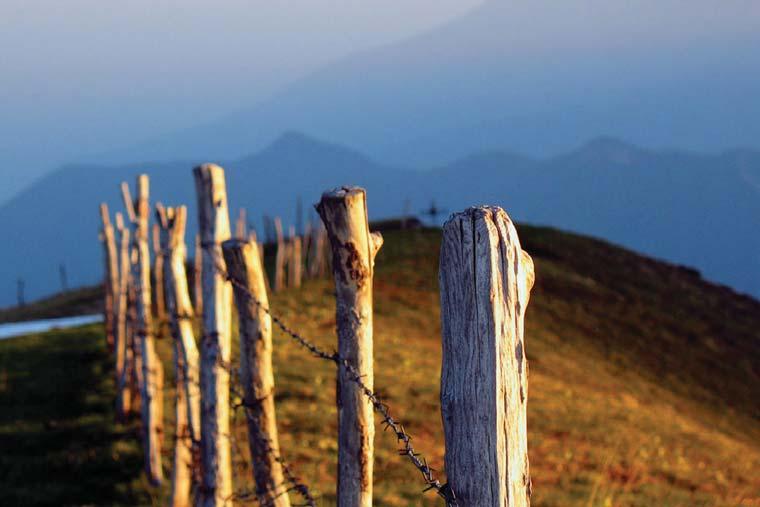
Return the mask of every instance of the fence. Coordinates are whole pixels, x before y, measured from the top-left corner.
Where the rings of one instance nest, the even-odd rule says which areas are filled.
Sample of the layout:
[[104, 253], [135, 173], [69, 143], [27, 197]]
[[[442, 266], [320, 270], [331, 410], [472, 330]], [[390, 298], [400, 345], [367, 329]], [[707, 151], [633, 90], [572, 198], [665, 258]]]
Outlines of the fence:
[[[365, 190], [348, 186], [324, 193], [316, 207], [324, 227], [307, 227], [302, 238], [292, 229], [286, 240], [278, 217], [271, 221], [275, 239], [273, 288], [299, 287], [303, 276], [319, 277], [332, 267], [336, 299], [337, 352], [326, 351], [288, 325], [269, 305], [269, 281], [264, 266], [265, 247], [247, 227], [245, 211], [241, 211], [232, 238], [223, 169], [211, 163], [194, 168], [200, 229], [195, 242], [192, 284], [187, 280], [186, 208], [155, 205], [154, 264], [150, 265], [148, 176], [139, 175], [135, 202], [126, 183], [121, 186], [130, 229], [117, 212], [118, 248], [106, 205], [101, 206], [106, 273], [106, 336], [114, 355], [117, 391], [116, 412], [119, 421], [134, 412], [141, 416], [146, 476], [155, 487], [163, 483], [161, 447], [163, 435], [163, 370], [155, 348], [155, 333], [168, 328], [174, 344], [175, 394], [175, 437], [171, 481], [171, 505], [221, 506], [250, 501], [269, 506], [289, 507], [293, 493], [303, 505], [316, 505], [313, 495], [284, 457], [278, 441], [272, 360], [272, 325], [277, 326], [312, 357], [335, 364], [337, 377], [338, 439], [337, 499], [340, 507], [372, 506], [375, 414], [399, 443], [399, 456], [417, 469], [425, 490], [434, 490], [447, 506], [529, 506], [531, 489], [526, 438], [527, 364], [524, 352], [523, 319], [534, 277], [532, 259], [522, 250], [514, 226], [503, 209], [492, 207], [471, 208], [453, 215], [443, 228], [439, 277], [442, 333], [441, 404], [448, 483], [442, 483], [412, 443], [411, 436], [374, 389], [372, 345], [373, 323], [372, 288], [375, 258], [383, 242], [381, 234], [369, 232]], [[245, 412], [255, 491], [235, 490], [232, 481], [230, 411]], [[233, 294], [239, 320], [240, 364], [231, 362], [231, 326]]]

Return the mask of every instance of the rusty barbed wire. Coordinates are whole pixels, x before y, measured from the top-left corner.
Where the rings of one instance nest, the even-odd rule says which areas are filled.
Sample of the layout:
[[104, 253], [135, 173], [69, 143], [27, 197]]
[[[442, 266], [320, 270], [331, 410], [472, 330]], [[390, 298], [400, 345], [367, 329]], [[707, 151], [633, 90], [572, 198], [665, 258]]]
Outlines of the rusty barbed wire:
[[[259, 429], [257, 425], [247, 425], [258, 430], [255, 436], [257, 446], [262, 452], [271, 456], [275, 461], [279, 463], [286, 480], [290, 485], [280, 492], [270, 496], [268, 501], [262, 502], [260, 498], [263, 492], [246, 490], [236, 492], [224, 500], [251, 501], [255, 502], [264, 507], [273, 506], [276, 499], [285, 494], [292, 491], [298, 493], [303, 499], [305, 503], [291, 505], [309, 507], [316, 507], [316, 503], [307, 486], [292, 470], [290, 466], [271, 446], [271, 442]], [[245, 415], [248, 420], [254, 416], [250, 413], [258, 406], [246, 403], [244, 395], [236, 386], [240, 386], [239, 371], [234, 367], [233, 360], [225, 361], [219, 356], [216, 361], [216, 365], [230, 375], [230, 392], [241, 401], [230, 400], [230, 406], [236, 414], [241, 407], [245, 410]], [[182, 314], [170, 311], [168, 320], [170, 324], [170, 335], [173, 340], [177, 340], [176, 331], [173, 326], [174, 321], [181, 319], [191, 320], [202, 326], [202, 316]], [[227, 436], [237, 455], [243, 455], [236, 437], [233, 428]], [[163, 386], [164, 391], [181, 388], [177, 386], [171, 386], [167, 384]], [[193, 447], [200, 446], [200, 441], [191, 439]], [[200, 379], [191, 380], [195, 386], [200, 386]]]
[[216, 269], [217, 273], [243, 292], [251, 303], [255, 305], [269, 315], [272, 320], [282, 331], [293, 339], [300, 345], [310, 351], [314, 357], [333, 362], [346, 371], [348, 379], [355, 383], [370, 402], [375, 410], [381, 417], [386, 430], [392, 430], [401, 446], [398, 450], [399, 456], [405, 456], [420, 472], [426, 485], [423, 491], [435, 490], [438, 495], [445, 500], [447, 507], [458, 507], [456, 495], [447, 483], [443, 484], [434, 476], [434, 469], [428, 465], [424, 457], [413, 448], [411, 436], [405, 430], [402, 424], [391, 415], [389, 406], [380, 399], [362, 380], [362, 376], [352, 364], [336, 352], [331, 354], [323, 350], [291, 328], [278, 316], [272, 313], [268, 306], [263, 305], [251, 292], [246, 286], [232, 276], [228, 274], [225, 268], [217, 264]]
[[[249, 423], [248, 428], [256, 428], [255, 437], [257, 450], [262, 454], [268, 454], [280, 465], [285, 481], [291, 485], [278, 493], [274, 492], [266, 502], [262, 502], [260, 498], [262, 492], [257, 491], [253, 493], [259, 501], [260, 505], [267, 507], [274, 505], [276, 499], [291, 491], [298, 493], [305, 503], [301, 504], [292, 504], [310, 507], [316, 507], [316, 503], [307, 486], [293, 471], [290, 465], [283, 459], [281, 455], [272, 448], [271, 441], [266, 435], [262, 433], [258, 425]], [[240, 401], [231, 404], [231, 408], [236, 412], [242, 408], [248, 421], [254, 418], [253, 411], [260, 408], [259, 402], [246, 403], [244, 394], [235, 386], [240, 384], [239, 376], [237, 369], [232, 369], [231, 374], [232, 379], [231, 386], [231, 391]], [[245, 500], [245, 495], [251, 495], [251, 492], [239, 492], [234, 495], [234, 499]]]

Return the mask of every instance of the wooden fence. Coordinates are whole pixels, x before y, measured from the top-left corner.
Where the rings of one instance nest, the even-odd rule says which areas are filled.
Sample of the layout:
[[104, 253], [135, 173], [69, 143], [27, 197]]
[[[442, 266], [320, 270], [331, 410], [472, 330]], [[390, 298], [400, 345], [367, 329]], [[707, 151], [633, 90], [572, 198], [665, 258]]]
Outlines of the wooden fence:
[[[232, 236], [223, 169], [210, 163], [194, 168], [199, 226], [193, 261], [189, 266], [185, 242], [187, 208], [156, 205], [151, 264], [149, 186], [148, 175], [139, 175], [135, 201], [126, 182], [121, 185], [127, 225], [119, 212], [115, 217], [118, 242], [106, 205], [100, 207], [106, 272], [105, 281], [106, 340], [114, 356], [117, 420], [140, 414], [146, 476], [155, 487], [163, 484], [163, 368], [155, 346], [155, 335], [168, 332], [173, 339], [176, 390], [171, 482], [171, 506], [228, 506], [242, 498], [234, 491], [230, 442], [231, 378], [239, 378], [239, 406], [245, 411], [256, 500], [262, 505], [290, 507], [291, 495], [300, 495], [300, 504], [315, 505], [315, 500], [282, 456], [278, 438], [272, 364], [272, 328], [275, 324], [314, 357], [334, 363], [337, 377], [338, 435], [337, 500], [340, 507], [370, 507], [373, 503], [373, 458], [376, 414], [399, 442], [399, 455], [418, 470], [427, 489], [435, 490], [447, 506], [529, 506], [531, 489], [527, 449], [526, 408], [528, 392], [528, 365], [524, 348], [523, 320], [534, 278], [532, 258], [522, 250], [512, 221], [500, 207], [476, 207], [455, 214], [444, 224], [439, 271], [442, 335], [441, 407], [446, 451], [445, 461], [448, 483], [442, 484], [412, 444], [411, 437], [373, 389], [373, 279], [375, 258], [383, 242], [381, 234], [369, 232], [366, 191], [348, 186], [325, 192], [316, 207], [323, 225], [306, 227], [302, 236], [291, 227], [286, 239], [280, 218], [271, 221], [275, 243], [263, 246], [248, 228], [245, 210], [241, 210]], [[322, 350], [279, 318], [269, 303], [270, 283], [263, 263], [266, 249], [274, 252], [272, 289], [299, 288], [304, 277], [323, 277], [331, 266], [336, 290], [337, 353]], [[233, 293], [239, 319], [240, 360], [233, 365], [231, 355], [231, 325]]]

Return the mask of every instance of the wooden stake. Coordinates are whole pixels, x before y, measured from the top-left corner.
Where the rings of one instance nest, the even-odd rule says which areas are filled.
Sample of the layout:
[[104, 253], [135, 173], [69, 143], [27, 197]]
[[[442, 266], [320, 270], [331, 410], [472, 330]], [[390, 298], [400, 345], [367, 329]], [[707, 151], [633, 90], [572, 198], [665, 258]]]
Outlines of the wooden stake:
[[230, 230], [224, 170], [215, 164], [204, 164], [194, 169], [203, 253], [203, 337], [201, 341], [201, 442], [202, 477], [200, 505], [204, 507], [230, 505], [232, 492], [230, 444], [229, 395], [231, 330], [230, 326], [232, 296], [231, 287], [219, 270], [225, 268], [220, 243], [230, 238]]
[[100, 204], [100, 212], [102, 224], [102, 232], [104, 248], [104, 260], [105, 264], [104, 277], [104, 320], [107, 344], [110, 352], [114, 353], [114, 346], [116, 330], [115, 315], [115, 301], [119, 283], [118, 280], [119, 272], [114, 230], [110, 220], [108, 207], [106, 203]]
[[121, 213], [116, 213], [116, 223], [120, 238], [120, 259], [118, 288], [116, 298], [116, 329], [114, 346], [115, 352], [116, 406], [116, 417], [118, 421], [125, 421], [127, 416], [131, 411], [132, 403], [129, 382], [131, 363], [131, 356], [129, 352], [127, 331], [128, 289], [131, 272], [130, 249], [130, 231], [124, 225]]
[[304, 232], [302, 238], [302, 254], [303, 276], [307, 279], [311, 277], [310, 267], [312, 243], [313, 239], [312, 230], [312, 221], [310, 217], [305, 223]]
[[135, 239], [137, 250], [137, 263], [135, 276], [137, 296], [136, 303], [137, 318], [136, 335], [141, 354], [142, 368], [142, 417], [144, 437], [145, 469], [150, 483], [155, 486], [159, 486], [163, 479], [161, 451], [163, 436], [163, 367], [157, 354], [152, 330], [151, 275], [150, 250], [148, 244], [149, 222], [149, 183], [148, 176], [143, 174], [137, 177], [137, 199], [135, 208]]
[[530, 478], [527, 448], [526, 413], [528, 367], [524, 349], [523, 322], [533, 278], [533, 264], [528, 255], [522, 251], [516, 229], [503, 209], [495, 207], [478, 207], [456, 214], [444, 225], [440, 262], [440, 287], [443, 355], [441, 385], [441, 402], [446, 449], [445, 464], [449, 483], [461, 507], [528, 507], [530, 503]]
[[172, 507], [185, 507], [191, 505], [191, 493], [193, 485], [194, 471], [196, 444], [200, 438], [200, 420], [199, 355], [193, 332], [193, 309], [189, 294], [186, 272], [186, 248], [185, 244], [186, 208], [182, 206], [175, 209], [156, 208], [161, 226], [161, 245], [165, 258], [165, 268], [166, 306], [169, 317], [171, 333], [174, 340], [174, 356], [176, 384], [174, 466], [173, 464], [171, 503]]
[[125, 366], [129, 376], [128, 382], [130, 393], [130, 397], [132, 404], [130, 413], [137, 414], [142, 414], [142, 404], [141, 393], [143, 389], [143, 381], [142, 354], [137, 332], [138, 324], [137, 312], [136, 307], [137, 295], [135, 279], [135, 267], [137, 263], [137, 253], [136, 248], [132, 246], [129, 253], [129, 259], [131, 272], [128, 278], [127, 321], [127, 358]]
[[243, 390], [249, 433], [249, 446], [253, 463], [253, 471], [258, 499], [261, 505], [271, 505], [277, 507], [289, 507], [290, 503], [280, 463], [272, 455], [280, 455], [274, 405], [274, 379], [272, 369], [272, 359], [271, 318], [265, 310], [269, 305], [258, 245], [252, 241], [229, 240], [222, 245], [228, 272], [240, 285], [233, 285], [239, 316], [240, 342], [240, 378]]
[[284, 289], [286, 284], [285, 271], [285, 266], [287, 259], [287, 246], [283, 237], [282, 223], [280, 217], [275, 217], [274, 222], [277, 244], [275, 266], [275, 277], [274, 289], [276, 292]]
[[236, 224], [236, 238], [243, 240], [245, 240], [247, 236], [247, 221], [246, 212], [245, 208], [240, 208]]
[[301, 238], [297, 236], [295, 227], [291, 226], [289, 231], [290, 235], [288, 253], [288, 287], [301, 287], [302, 277]]
[[194, 262], [194, 307], [196, 315], [202, 315], [203, 307], [203, 293], [202, 282], [203, 260], [203, 250], [201, 244], [201, 234], [196, 234], [195, 239]]
[[259, 253], [259, 257], [261, 265], [261, 270], [263, 274], [265, 287], [267, 294], [271, 293], [271, 288], [267, 274], [265, 264], [265, 251], [264, 244], [258, 241], [256, 230], [252, 230], [249, 232], [248, 241], [257, 245]]
[[326, 242], [326, 232], [321, 223], [313, 229], [312, 251], [311, 255], [310, 274], [311, 278], [320, 278], [326, 275], [327, 269], [327, 262], [325, 252], [327, 247]]
[[[344, 187], [323, 194], [317, 209], [325, 225], [332, 249], [334, 275], [336, 290], [336, 318], [339, 354], [357, 369], [368, 389], [373, 389], [372, 282], [375, 256], [383, 241], [379, 233], [370, 234], [366, 208], [366, 193], [362, 188]], [[373, 453], [374, 424], [372, 405], [344, 369], [338, 370], [338, 479], [337, 498], [339, 507], [370, 507], [372, 503]]]
[[[161, 228], [158, 223], [154, 223], [152, 233], [152, 243], [154, 254], [154, 261], [153, 272], [154, 288], [153, 293], [155, 300], [155, 312], [157, 323], [156, 330], [159, 337], [167, 336], [168, 321], [166, 313], [165, 302], [164, 271], [164, 256], [162, 250], [160, 236], [161, 232]], [[156, 207], [164, 208], [159, 202]]]

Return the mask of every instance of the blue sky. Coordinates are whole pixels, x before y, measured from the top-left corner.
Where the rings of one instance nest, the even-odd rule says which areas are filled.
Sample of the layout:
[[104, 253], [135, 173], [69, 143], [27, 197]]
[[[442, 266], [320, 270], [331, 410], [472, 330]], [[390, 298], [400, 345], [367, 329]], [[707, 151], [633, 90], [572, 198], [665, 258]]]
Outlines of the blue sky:
[[[481, 4], [483, 0], [290, 0], [268, 1], [132, 0], [125, 2], [94, 0], [1, 0], [0, 5], [0, 143], [1, 168], [0, 203], [43, 174], [67, 162], [77, 162], [95, 154], [127, 147], [169, 132], [208, 123], [266, 100], [299, 78], [345, 56], [404, 39], [459, 17]], [[541, 65], [540, 53], [555, 58], [569, 48], [600, 53], [606, 60], [617, 58], [619, 51], [635, 51], [650, 60], [665, 48], [674, 54], [681, 49], [686, 60], [709, 59], [711, 48], [733, 44], [747, 51], [746, 40], [755, 41], [760, 30], [760, 0], [490, 0], [498, 3], [504, 18], [489, 19], [469, 48], [455, 40], [438, 52], [445, 58], [468, 49], [478, 58], [478, 40], [499, 39], [506, 52], [524, 52], [525, 61]], [[604, 79], [626, 81], [625, 72]]]
[[358, 50], [389, 43], [434, 26], [459, 15], [478, 4], [478, 0], [386, 0], [380, 1], [320, 0], [257, 1], [137, 0], [122, 2], [95, 0], [3, 0], [0, 4], [0, 144], [2, 157], [0, 203], [43, 173], [64, 162], [76, 162], [78, 157], [128, 145], [168, 131], [203, 123], [264, 99], [280, 88], [324, 64]]

